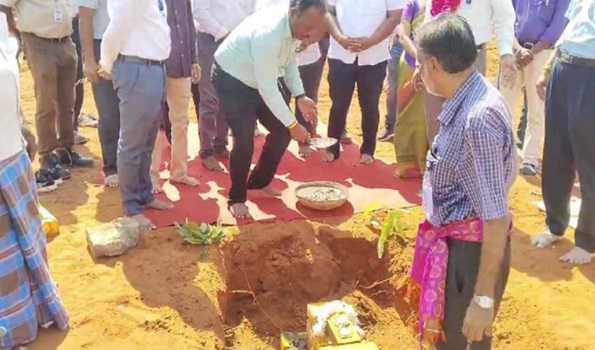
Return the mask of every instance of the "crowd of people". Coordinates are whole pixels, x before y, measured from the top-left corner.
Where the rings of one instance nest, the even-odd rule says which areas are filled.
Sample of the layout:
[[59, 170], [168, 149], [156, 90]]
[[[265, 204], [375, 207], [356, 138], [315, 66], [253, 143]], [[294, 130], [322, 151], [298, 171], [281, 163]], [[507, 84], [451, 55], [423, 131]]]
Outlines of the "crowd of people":
[[[143, 213], [146, 208], [169, 210], [173, 205], [154, 196], [161, 191], [159, 176], [163, 143], [171, 143], [170, 182], [182, 186], [197, 186], [200, 182], [188, 173], [188, 111], [192, 100], [198, 115], [201, 163], [210, 171], [224, 171], [226, 160], [231, 183], [228, 202], [230, 212], [239, 219], [251, 216], [246, 204], [249, 190], [279, 197], [271, 182], [291, 140], [298, 142], [301, 157], [311, 155], [310, 139], [318, 136], [318, 92], [326, 64], [331, 102], [327, 136], [341, 141], [323, 151], [325, 162], [339, 161], [342, 144], [350, 141], [345, 125], [356, 86], [362, 118], [361, 165], [372, 166], [377, 142], [394, 141], [399, 178], [423, 178], [422, 201], [427, 216], [418, 233], [410, 286], [419, 290], [420, 334], [441, 349], [490, 349], [492, 324], [506, 286], [510, 262], [510, 232], [513, 224], [507, 194], [518, 172], [526, 176], [541, 175], [546, 212], [546, 231], [533, 237], [533, 245], [544, 249], [562, 238], [569, 224], [571, 195], [578, 175], [582, 204], [575, 236], [576, 246], [560, 259], [573, 264], [591, 263], [595, 247], [595, 148], [589, 143], [595, 132], [595, 0], [233, 0], [80, 0], [72, 1], [0, 0], [0, 100], [3, 110], [0, 149], [0, 346], [8, 349], [34, 340], [39, 326], [66, 328], [69, 320], [50, 276], [37, 205], [39, 192], [54, 190], [71, 176], [69, 167], [94, 167], [96, 161], [74, 150], [85, 139], [76, 132], [82, 103], [82, 73], [91, 84], [98, 115], [98, 127], [105, 186], [119, 188], [124, 212], [146, 230], [153, 225]], [[29, 67], [34, 84], [36, 137], [24, 127], [20, 105], [19, 66], [21, 52]], [[496, 85], [486, 80], [486, 48], [494, 35], [498, 44], [499, 70]], [[259, 159], [251, 170], [255, 134], [259, 134], [259, 124], [269, 131]], [[380, 98], [386, 82], [387, 90], [384, 130], [380, 130]], [[512, 132], [520, 101], [524, 101], [518, 135]], [[30, 163], [38, 153], [40, 168], [33, 173]]]

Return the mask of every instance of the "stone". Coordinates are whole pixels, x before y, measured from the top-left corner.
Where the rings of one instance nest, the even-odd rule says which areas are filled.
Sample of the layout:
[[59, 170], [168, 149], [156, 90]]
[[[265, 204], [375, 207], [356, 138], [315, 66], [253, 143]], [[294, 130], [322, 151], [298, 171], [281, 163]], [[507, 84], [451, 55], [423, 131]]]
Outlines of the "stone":
[[141, 235], [141, 231], [138, 223], [129, 218], [120, 218], [112, 222], [93, 227], [87, 229], [87, 240], [90, 251], [94, 258], [120, 256], [130, 249], [138, 245]]

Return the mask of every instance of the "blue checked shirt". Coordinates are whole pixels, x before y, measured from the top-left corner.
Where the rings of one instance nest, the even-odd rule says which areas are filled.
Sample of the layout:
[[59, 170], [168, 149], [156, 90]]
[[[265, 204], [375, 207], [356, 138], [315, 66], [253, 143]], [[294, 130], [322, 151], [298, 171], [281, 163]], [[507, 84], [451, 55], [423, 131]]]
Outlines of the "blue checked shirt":
[[500, 93], [478, 73], [473, 73], [450, 100], [446, 101], [438, 118], [441, 124], [440, 130], [428, 155], [427, 166], [432, 188], [433, 213], [429, 215], [433, 224], [440, 225], [475, 217], [485, 220], [501, 218], [508, 215], [508, 190], [514, 179], [514, 166], [516, 159], [513, 134], [511, 129], [509, 111]]

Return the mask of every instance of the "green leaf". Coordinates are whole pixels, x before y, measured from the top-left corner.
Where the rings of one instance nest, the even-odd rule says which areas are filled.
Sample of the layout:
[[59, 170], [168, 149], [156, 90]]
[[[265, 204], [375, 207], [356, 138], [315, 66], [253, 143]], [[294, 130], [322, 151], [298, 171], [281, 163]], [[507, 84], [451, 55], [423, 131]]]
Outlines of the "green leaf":
[[384, 256], [385, 248], [386, 243], [390, 237], [394, 235], [399, 228], [399, 224], [400, 214], [398, 211], [394, 210], [389, 213], [389, 214], [383, 224], [380, 235], [378, 240], [377, 247], [378, 258], [380, 259]]

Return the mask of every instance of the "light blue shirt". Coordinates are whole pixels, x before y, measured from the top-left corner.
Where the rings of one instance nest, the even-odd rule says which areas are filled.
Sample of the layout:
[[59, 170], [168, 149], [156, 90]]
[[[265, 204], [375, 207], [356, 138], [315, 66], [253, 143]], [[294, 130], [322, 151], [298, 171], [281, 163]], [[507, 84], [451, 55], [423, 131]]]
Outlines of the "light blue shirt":
[[570, 5], [566, 14], [569, 22], [558, 42], [557, 47], [561, 50], [573, 56], [582, 58], [595, 59], [595, 1], [591, 0], [573, 0]]
[[83, 7], [95, 10], [95, 14], [93, 19], [94, 35], [94, 39], [101, 40], [110, 22], [110, 18], [108, 12], [107, 4], [108, 0], [77, 0], [79, 7]]
[[225, 39], [215, 54], [215, 60], [224, 71], [242, 82], [248, 86], [258, 90], [265, 103], [276, 117], [286, 126], [290, 126], [295, 120], [295, 116], [285, 102], [277, 84], [279, 78], [283, 78], [293, 96], [298, 96], [304, 94], [304, 88], [300, 77], [296, 58], [297, 50], [300, 46], [300, 41], [294, 38], [291, 30], [288, 9], [274, 7], [256, 13], [246, 19]]

